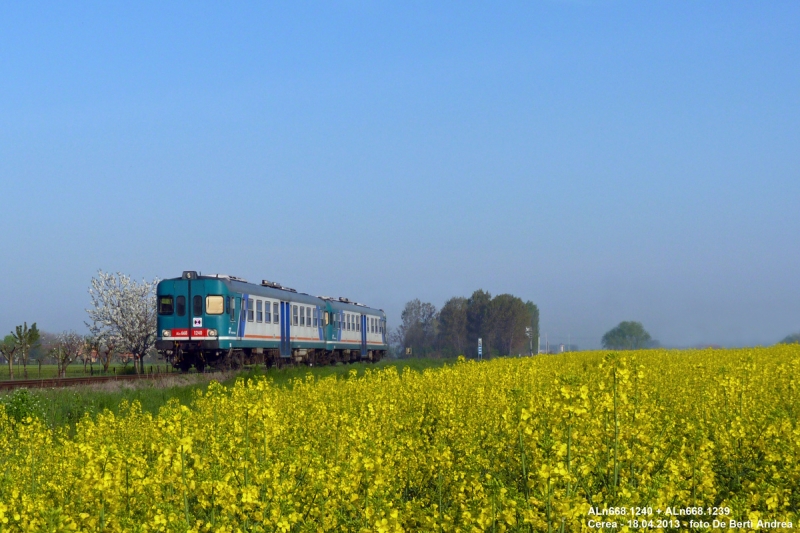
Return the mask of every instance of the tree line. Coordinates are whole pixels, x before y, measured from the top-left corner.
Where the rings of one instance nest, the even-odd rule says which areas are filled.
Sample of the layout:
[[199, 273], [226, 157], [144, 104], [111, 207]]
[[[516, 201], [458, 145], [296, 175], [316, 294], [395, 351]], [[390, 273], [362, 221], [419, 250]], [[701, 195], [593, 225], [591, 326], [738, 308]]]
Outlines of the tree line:
[[453, 357], [459, 355], [477, 357], [478, 339], [482, 339], [483, 357], [536, 353], [539, 333], [539, 309], [534, 303], [510, 294], [502, 294], [492, 297], [489, 292], [479, 289], [469, 297], [455, 297], [448, 299], [439, 311], [432, 303], [415, 299], [406, 303], [401, 315], [401, 323], [392, 333], [390, 340], [397, 355], [416, 357]]
[[85, 323], [90, 333], [81, 334], [71, 330], [55, 334], [40, 332], [36, 323], [29, 328], [25, 322], [0, 341], [0, 356], [8, 366], [10, 379], [14, 378], [14, 367], [21, 364], [23, 377], [28, 378], [28, 366], [32, 358], [38, 362], [50, 362], [56, 364], [58, 377], [65, 377], [68, 365], [81, 360], [85, 368], [96, 361], [102, 366], [103, 372], [107, 372], [112, 361], [118, 359], [125, 363], [132, 361], [137, 372], [144, 372], [144, 357], [153, 352], [156, 338], [156, 298], [155, 291], [158, 280], [138, 282], [121, 273], [112, 274], [101, 271], [91, 281], [89, 291], [92, 306], [87, 310], [89, 320]]

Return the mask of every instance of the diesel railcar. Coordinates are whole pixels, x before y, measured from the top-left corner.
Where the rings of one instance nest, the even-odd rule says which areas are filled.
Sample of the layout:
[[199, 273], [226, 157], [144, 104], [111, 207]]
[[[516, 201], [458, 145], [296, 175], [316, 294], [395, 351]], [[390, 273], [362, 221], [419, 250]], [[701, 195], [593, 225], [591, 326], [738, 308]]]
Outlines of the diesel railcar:
[[157, 288], [157, 335], [156, 348], [162, 356], [184, 372], [194, 366], [199, 372], [207, 368], [234, 368], [248, 364], [279, 366], [285, 363], [328, 364], [338, 362], [379, 361], [388, 351], [385, 312], [346, 299], [312, 296], [267, 280], [258, 285], [229, 275], [201, 275], [194, 271], [185, 271], [180, 278], [166, 279], [159, 282]]

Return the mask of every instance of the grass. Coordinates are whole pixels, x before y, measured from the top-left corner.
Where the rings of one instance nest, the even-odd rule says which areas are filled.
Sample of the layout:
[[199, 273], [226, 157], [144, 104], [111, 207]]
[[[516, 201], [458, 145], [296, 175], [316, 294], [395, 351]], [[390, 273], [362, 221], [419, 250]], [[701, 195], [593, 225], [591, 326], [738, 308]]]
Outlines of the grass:
[[157, 414], [160, 408], [173, 398], [188, 406], [199, 392], [203, 394], [212, 380], [220, 380], [223, 385], [231, 386], [240, 378], [246, 379], [264, 376], [278, 386], [289, 386], [292, 379], [303, 379], [310, 374], [319, 379], [332, 376], [343, 379], [354, 369], [361, 376], [368, 369], [377, 369], [393, 366], [419, 371], [454, 363], [456, 359], [404, 359], [400, 360], [385, 360], [375, 364], [365, 363], [318, 367], [292, 366], [279, 369], [250, 368], [240, 372], [223, 374], [186, 374], [155, 381], [133, 382], [106, 382], [101, 384], [49, 389], [20, 389], [0, 394], [0, 402], [6, 406], [6, 410], [18, 419], [27, 416], [39, 416], [51, 427], [67, 426], [73, 432], [76, 423], [85, 416], [95, 416], [106, 409], [118, 414], [121, 403], [139, 401], [143, 411]]

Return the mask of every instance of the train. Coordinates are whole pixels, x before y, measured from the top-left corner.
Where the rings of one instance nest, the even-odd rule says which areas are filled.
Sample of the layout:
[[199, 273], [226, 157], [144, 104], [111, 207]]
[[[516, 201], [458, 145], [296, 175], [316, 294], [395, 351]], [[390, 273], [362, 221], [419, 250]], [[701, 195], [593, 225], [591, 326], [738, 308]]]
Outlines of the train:
[[313, 296], [268, 280], [255, 284], [238, 277], [220, 274], [202, 275], [195, 271], [184, 271], [181, 277], [161, 280], [157, 285], [157, 328], [156, 351], [175, 367], [185, 372], [192, 367], [201, 372], [207, 369], [233, 369], [248, 365], [281, 366], [287, 364], [320, 365], [364, 361], [377, 362], [388, 353], [386, 312], [340, 297]]

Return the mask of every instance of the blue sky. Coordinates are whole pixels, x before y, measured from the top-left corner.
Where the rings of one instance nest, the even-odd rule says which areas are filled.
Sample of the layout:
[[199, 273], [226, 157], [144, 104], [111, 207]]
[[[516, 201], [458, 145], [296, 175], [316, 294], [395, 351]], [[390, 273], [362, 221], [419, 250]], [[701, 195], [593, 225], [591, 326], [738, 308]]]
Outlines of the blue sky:
[[602, 334], [621, 320], [638, 320], [665, 345], [772, 343], [800, 328], [800, 67], [800, 5], [796, 2], [722, 2], [547, 1], [514, 3], [430, 2], [251, 3], [0, 3], [0, 225], [0, 333], [26, 320], [50, 331], [83, 327], [89, 282], [97, 269], [125, 272], [137, 278], [172, 277], [187, 269], [275, 280], [313, 294], [341, 295], [385, 309], [396, 326], [404, 302], [417, 297], [441, 306], [447, 298], [482, 288], [494, 294], [509, 292], [540, 305], [543, 331], [551, 342], [572, 341], [582, 348], [597, 347]]

